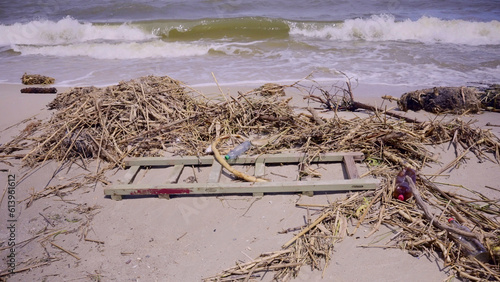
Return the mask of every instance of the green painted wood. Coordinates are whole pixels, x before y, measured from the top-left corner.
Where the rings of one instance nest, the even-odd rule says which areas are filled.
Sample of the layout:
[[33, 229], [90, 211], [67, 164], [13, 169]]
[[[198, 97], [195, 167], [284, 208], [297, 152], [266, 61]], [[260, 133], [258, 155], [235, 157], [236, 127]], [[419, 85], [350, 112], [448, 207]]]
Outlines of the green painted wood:
[[182, 173], [184, 166], [185, 165], [179, 164], [176, 165], [175, 164], [170, 174], [167, 179], [167, 183], [177, 183], [179, 178]]
[[135, 166], [131, 166], [127, 171], [123, 179], [123, 183], [130, 184], [134, 179], [138, 172], [140, 168], [141, 167], [137, 165]]
[[[168, 166], [180, 164], [185, 165], [212, 165], [214, 161], [214, 156], [204, 156], [200, 157], [192, 156], [187, 156], [185, 157], [151, 157], [129, 158], [125, 158], [124, 162], [125, 166]], [[273, 163], [298, 163], [303, 161], [307, 157], [302, 153], [288, 153], [286, 154], [278, 154], [274, 155], [268, 154], [252, 156], [241, 156], [234, 160], [229, 160], [228, 163], [232, 165], [239, 165], [252, 164], [252, 165], [258, 161], [261, 161], [268, 164]], [[312, 162], [341, 162], [344, 160], [344, 156], [352, 156], [354, 160], [359, 161], [364, 159], [363, 153], [359, 152], [334, 152], [323, 154], [313, 159]]]
[[265, 164], [263, 159], [259, 159], [255, 162], [254, 175], [256, 177], [263, 177], [265, 174]]
[[[312, 163], [319, 162], [325, 163], [330, 162], [343, 162], [349, 179], [343, 180], [326, 180], [304, 181], [274, 182], [253, 183], [249, 182], [240, 182], [218, 183], [223, 168], [212, 156], [196, 157], [192, 156], [186, 157], [158, 158], [125, 158], [125, 165], [130, 167], [126, 175], [124, 184], [104, 189], [104, 195], [110, 195], [113, 200], [121, 200], [123, 195], [157, 195], [167, 198], [171, 195], [180, 194], [252, 194], [256, 196], [261, 196], [265, 193], [301, 193], [311, 196], [314, 192], [329, 191], [346, 191], [376, 189], [379, 183], [377, 179], [360, 179], [354, 162], [363, 160], [364, 156], [361, 152], [338, 152], [322, 154], [311, 161]], [[271, 163], [298, 163], [304, 161], [306, 156], [301, 153], [289, 153], [287, 154], [247, 156], [241, 156], [234, 160], [230, 160], [228, 164], [237, 165], [255, 165], [255, 176], [262, 177], [265, 173], [265, 165]], [[134, 178], [141, 166], [174, 166], [166, 184], [157, 185], [139, 184], [132, 184]], [[177, 183], [185, 165], [213, 165], [207, 183]]]
[[355, 162], [352, 156], [344, 156], [344, 161], [343, 159], [344, 166], [346, 170], [348, 179], [354, 179], [359, 178], [359, 176]]
[[208, 178], [208, 182], [211, 183], [215, 183], [219, 182], [221, 176], [222, 170], [222, 165], [218, 162], [214, 162], [212, 165], [212, 167]]
[[256, 182], [258, 183], [244, 182], [216, 183], [193, 183], [153, 185], [141, 184], [116, 185], [116, 186], [104, 189], [104, 194], [113, 196], [120, 195], [135, 195], [188, 194], [241, 194], [264, 193], [290, 193], [305, 192], [309, 191], [314, 192], [367, 190], [376, 189], [379, 183], [378, 179], [351, 179], [349, 180], [330, 180], [308, 181], [274, 182]]

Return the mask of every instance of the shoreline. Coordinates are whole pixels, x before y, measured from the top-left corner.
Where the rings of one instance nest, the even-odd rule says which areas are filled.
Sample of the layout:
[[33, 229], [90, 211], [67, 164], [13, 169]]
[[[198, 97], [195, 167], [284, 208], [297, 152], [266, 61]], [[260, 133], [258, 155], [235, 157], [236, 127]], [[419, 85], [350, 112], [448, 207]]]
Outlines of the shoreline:
[[[50, 115], [50, 111], [45, 106], [54, 99], [57, 94], [26, 94], [20, 93], [20, 89], [31, 86], [18, 83], [0, 83], [0, 99], [2, 99], [0, 107], [3, 117], [0, 121], [0, 131], [35, 115], [41, 118], [45, 118]], [[394, 85], [382, 84], [363, 84], [353, 85], [354, 100], [377, 107], [397, 110], [397, 103], [384, 100], [380, 97], [388, 95], [398, 98], [402, 95], [407, 92], [428, 88], [432, 88], [432, 86], [426, 86]], [[196, 92], [202, 93], [209, 98], [221, 98], [221, 91], [225, 94], [238, 95], [238, 92], [244, 93], [250, 91], [263, 85], [258, 83], [236, 84], [221, 84], [217, 85], [216, 82], [192, 86], [183, 83], [184, 86], [191, 89]], [[291, 104], [297, 107], [304, 107], [307, 105], [302, 101], [302, 97], [306, 96], [311, 89], [313, 82], [309, 81], [305, 81], [300, 85], [301, 89], [286, 87], [287, 96], [293, 97]], [[488, 122], [495, 124], [495, 118], [498, 113], [483, 111], [478, 114], [463, 116], [469, 120], [478, 120], [478, 126], [484, 128]], [[411, 118], [422, 117], [426, 120], [433, 120], [435, 115], [424, 111], [416, 112], [410, 111], [406, 112], [398, 111], [402, 114]], [[322, 84], [313, 84], [319, 86], [328, 91], [335, 93], [334, 86], [339, 87], [345, 87], [345, 81], [338, 80]], [[66, 86], [59, 86], [57, 84], [42, 86], [40, 87], [57, 87], [58, 93], [62, 93], [74, 87]], [[498, 136], [500, 136], [500, 127], [491, 126], [489, 129]], [[0, 143], [5, 142], [3, 137], [0, 137]], [[95, 86], [98, 87], [106, 87], [116, 84], [111, 84], [106, 86]], [[86, 86], [76, 86], [79, 87], [88, 87]], [[268, 83], [277, 83], [271, 81]]]
[[[0, 111], [4, 117], [0, 121], [0, 130], [3, 130], [28, 118], [35, 116], [43, 119], [49, 116], [50, 112], [45, 106], [54, 99], [57, 94], [26, 94], [20, 93], [20, 89], [33, 86], [17, 83], [0, 83], [0, 99], [2, 99], [2, 103], [0, 103]], [[421, 89], [420, 87], [404, 85], [370, 84], [360, 84], [357, 86], [353, 86], [353, 93], [356, 100], [362, 102], [379, 105], [384, 103], [381, 98], [384, 94], [398, 97], [406, 92]], [[182, 84], [185, 86], [203, 94], [208, 97], [216, 98], [220, 98], [222, 89], [224, 95], [237, 95], [238, 91], [245, 93], [263, 85], [258, 83], [236, 84], [221, 84], [217, 85], [215, 82], [210, 84], [192, 85]], [[300, 98], [307, 94], [308, 89], [313, 83], [305, 80], [302, 84], [302, 91], [295, 89], [287, 88], [287, 94], [294, 98], [291, 103], [298, 106], [305, 106]], [[52, 85], [34, 86], [37, 87], [54, 87], [58, 89], [57, 93], [62, 93], [74, 87], [68, 86], [58, 86], [57, 83]], [[332, 86], [345, 86], [345, 82], [339, 80], [320, 85], [326, 89], [332, 88]], [[4, 137], [0, 137], [0, 143], [5, 142]], [[95, 86], [98, 87], [108, 87], [106, 86]], [[85, 86], [76, 86], [79, 87], [87, 87]]]

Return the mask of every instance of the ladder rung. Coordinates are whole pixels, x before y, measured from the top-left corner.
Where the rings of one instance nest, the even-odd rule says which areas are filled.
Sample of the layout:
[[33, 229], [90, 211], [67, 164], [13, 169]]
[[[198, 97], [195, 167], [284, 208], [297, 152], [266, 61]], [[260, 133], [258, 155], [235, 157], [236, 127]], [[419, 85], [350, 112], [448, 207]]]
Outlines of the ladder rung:
[[183, 170], [184, 166], [185, 165], [179, 164], [176, 165], [175, 164], [171, 173], [167, 179], [167, 183], [177, 183], [180, 176]]
[[134, 179], [138, 172], [140, 168], [140, 165], [135, 165], [137, 166], [131, 166], [128, 170], [124, 176], [123, 181], [126, 184], [130, 184]]
[[212, 166], [207, 182], [210, 183], [215, 183], [219, 182], [222, 170], [222, 167], [220, 163], [216, 161], [213, 162]]
[[344, 156], [344, 160], [345, 167], [347, 174], [348, 179], [355, 179], [359, 178], [359, 176], [355, 162], [353, 157], [349, 155], [345, 155], [347, 156]]

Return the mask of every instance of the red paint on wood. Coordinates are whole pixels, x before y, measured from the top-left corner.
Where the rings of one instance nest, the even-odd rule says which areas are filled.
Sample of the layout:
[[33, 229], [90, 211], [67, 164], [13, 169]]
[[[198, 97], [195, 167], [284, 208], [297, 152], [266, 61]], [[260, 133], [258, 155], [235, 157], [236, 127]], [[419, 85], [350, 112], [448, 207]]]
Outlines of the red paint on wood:
[[189, 194], [191, 191], [188, 189], [184, 189], [181, 188], [177, 189], [141, 189], [131, 192], [130, 195], [154, 195], [173, 194]]

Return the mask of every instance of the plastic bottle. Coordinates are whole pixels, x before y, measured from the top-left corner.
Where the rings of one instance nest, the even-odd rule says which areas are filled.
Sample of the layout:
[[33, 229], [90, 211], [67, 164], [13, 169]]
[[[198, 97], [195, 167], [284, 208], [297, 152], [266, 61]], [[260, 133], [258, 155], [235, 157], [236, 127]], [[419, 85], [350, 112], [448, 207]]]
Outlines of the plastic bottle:
[[245, 152], [250, 149], [251, 145], [251, 142], [249, 141], [245, 141], [237, 146], [226, 155], [225, 154], [225, 158], [226, 160], [233, 159], [237, 158], [237, 157]]
[[[486, 262], [489, 260], [489, 255], [487, 251], [483, 245], [475, 238], [469, 238], [458, 234], [450, 233], [453, 238], [459, 243], [465, 253], [469, 256], [474, 257], [481, 261]], [[448, 221], [452, 226], [456, 228], [467, 232], [471, 232], [471, 230], [465, 226], [462, 225], [452, 218], [449, 218]]]
[[410, 177], [415, 184], [416, 180], [416, 174], [414, 170], [410, 168], [403, 168], [398, 174], [396, 178], [396, 187], [393, 193], [393, 197], [402, 201], [406, 201], [407, 200], [413, 196], [413, 193], [409, 183], [408, 182], [406, 178], [406, 175]]

